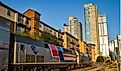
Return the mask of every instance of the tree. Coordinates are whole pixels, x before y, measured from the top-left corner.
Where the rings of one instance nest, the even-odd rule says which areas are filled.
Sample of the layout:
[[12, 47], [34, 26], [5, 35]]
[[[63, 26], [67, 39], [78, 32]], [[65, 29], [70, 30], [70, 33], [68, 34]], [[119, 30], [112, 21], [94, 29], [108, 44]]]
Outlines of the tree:
[[103, 56], [98, 56], [96, 60], [96, 62], [104, 62], [104, 60]]
[[56, 36], [49, 34], [51, 33], [46, 32], [42, 32], [41, 35], [40, 39], [41, 37], [41, 41], [42, 41], [52, 44], [60, 46], [62, 46], [61, 43], [58, 42], [58, 38], [56, 38]]

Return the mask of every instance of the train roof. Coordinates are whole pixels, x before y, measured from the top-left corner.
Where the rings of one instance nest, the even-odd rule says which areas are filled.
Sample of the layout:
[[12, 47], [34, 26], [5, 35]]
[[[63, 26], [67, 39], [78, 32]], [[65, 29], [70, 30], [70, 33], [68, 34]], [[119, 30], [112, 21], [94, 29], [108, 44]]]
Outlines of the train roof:
[[[45, 47], [45, 44], [49, 44], [49, 43], [38, 40], [33, 39], [29, 37], [18, 35], [16, 33], [15, 37], [16, 41], [14, 42], [17, 42], [29, 44], [41, 47]], [[64, 49], [67, 50], [71, 51], [69, 50], [74, 51], [73, 49], [65, 48], [61, 47]], [[62, 46], [58, 46], [60, 47]], [[55, 46], [56, 46], [56, 45], [55, 44]]]

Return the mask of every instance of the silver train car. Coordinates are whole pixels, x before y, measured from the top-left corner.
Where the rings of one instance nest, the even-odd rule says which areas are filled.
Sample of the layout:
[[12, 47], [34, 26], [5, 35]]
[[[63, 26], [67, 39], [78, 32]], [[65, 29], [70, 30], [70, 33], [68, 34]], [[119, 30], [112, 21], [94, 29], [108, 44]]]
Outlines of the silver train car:
[[[44, 63], [46, 62], [51, 63], [49, 62], [53, 63], [51, 62], [61, 63], [59, 64], [63, 63], [67, 63], [70, 62], [72, 63], [68, 64], [67, 68], [70, 69], [72, 69], [76, 67], [81, 67], [83, 62], [80, 57], [81, 57], [77, 51], [76, 50], [68, 49], [62, 47], [47, 43], [40, 41], [34, 40], [28, 37], [24, 37], [19, 35], [15, 35], [14, 40], [16, 40], [12, 43], [14, 43], [14, 52], [13, 56], [14, 56], [13, 60], [13, 64], [17, 64], [18, 63], [23, 64], [21, 63], [26, 64], [30, 63], [29, 64], [31, 65], [33, 63]], [[14, 65], [13, 67], [15, 67]], [[12, 68], [11, 66], [10, 68]], [[26, 66], [25, 68], [27, 68]], [[30, 68], [32, 68], [31, 66]], [[40, 71], [39, 69], [38, 71]]]
[[16, 60], [15, 58], [16, 63], [27, 63], [42, 62], [76, 62], [77, 56], [76, 52], [74, 51], [76, 50], [66, 49], [62, 47], [58, 46], [57, 46], [50, 44], [39, 41], [33, 40], [32, 39], [19, 36], [19, 37], [16, 38], [16, 43], [15, 41], [16, 45], [15, 44], [16, 48], [16, 55], [15, 53]]

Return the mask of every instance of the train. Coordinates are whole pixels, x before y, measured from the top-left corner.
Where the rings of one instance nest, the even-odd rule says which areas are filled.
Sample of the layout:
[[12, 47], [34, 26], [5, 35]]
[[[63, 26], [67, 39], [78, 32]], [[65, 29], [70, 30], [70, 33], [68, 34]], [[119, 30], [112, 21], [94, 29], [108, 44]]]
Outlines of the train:
[[50, 63], [54, 62], [59, 63], [66, 63], [70, 62], [73, 64], [70, 64], [67, 66], [69, 70], [70, 69], [77, 67], [85, 67], [82, 65], [84, 65], [88, 66], [91, 62], [91, 60], [87, 57], [83, 55], [80, 55], [78, 51], [74, 50], [75, 49], [64, 48], [60, 46], [58, 46], [44, 42], [36, 40], [34, 40], [28, 37], [18, 35], [14, 35], [14, 61], [12, 62], [17, 63], [30, 63], [28, 64], [35, 63], [43, 63], [47, 62]]

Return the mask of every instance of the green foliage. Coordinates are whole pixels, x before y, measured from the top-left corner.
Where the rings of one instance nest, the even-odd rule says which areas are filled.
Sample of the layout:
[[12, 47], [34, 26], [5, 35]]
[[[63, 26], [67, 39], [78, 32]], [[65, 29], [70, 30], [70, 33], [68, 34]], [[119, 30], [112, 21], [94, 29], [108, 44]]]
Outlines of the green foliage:
[[81, 59], [83, 62], [86, 62], [86, 56], [82, 56]]
[[60, 46], [63, 46], [61, 45], [62, 43], [57, 40], [59, 39], [55, 37], [57, 36], [54, 36], [47, 32], [42, 32], [41, 35], [41, 40], [48, 43]]
[[25, 36], [32, 39], [37, 40], [38, 40], [52, 44], [59, 46], [62, 46], [62, 42], [59, 42], [59, 39], [55, 37], [57, 36], [54, 36], [47, 32], [42, 32], [40, 38], [39, 36], [35, 36], [29, 33], [27, 33], [19, 31], [20, 32], [16, 32], [17, 35]]
[[16, 31], [16, 34], [22, 36], [23, 36], [36, 40], [40, 40], [39, 37], [34, 36], [28, 32], [25, 33], [25, 32], [20, 31]]
[[18, 31], [16, 31], [16, 34], [19, 35], [23, 36], [27, 36], [24, 32]]
[[98, 56], [96, 62], [104, 62], [104, 60], [103, 56]]

